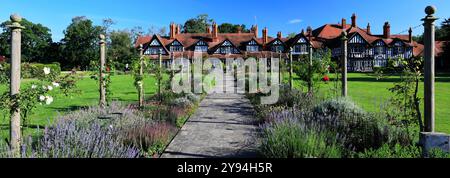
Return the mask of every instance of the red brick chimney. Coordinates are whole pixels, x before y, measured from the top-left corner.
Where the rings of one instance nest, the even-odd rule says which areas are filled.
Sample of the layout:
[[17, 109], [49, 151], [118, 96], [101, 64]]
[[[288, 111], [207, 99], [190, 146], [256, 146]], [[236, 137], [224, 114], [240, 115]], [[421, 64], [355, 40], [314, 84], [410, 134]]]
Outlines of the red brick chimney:
[[206, 26], [206, 33], [211, 34], [211, 28], [208, 26]]
[[310, 36], [312, 35], [312, 28], [313, 27], [309, 26], [307, 28], [307, 35]]
[[357, 26], [356, 21], [357, 16], [356, 15], [354, 12], [351, 18], [352, 18], [352, 27], [356, 27]]
[[410, 26], [408, 33], [409, 31], [409, 42], [412, 43], [413, 41], [413, 37], [412, 32], [413, 32], [411, 27]]
[[217, 42], [218, 40], [218, 33], [219, 33], [217, 24], [214, 22], [213, 21], [212, 28], [213, 28], [212, 31], [212, 36], [213, 42]]
[[268, 30], [266, 26], [262, 31], [263, 35], [262, 33], [263, 37], [263, 43], [264, 45], [268, 43]]
[[342, 24], [341, 22], [342, 28], [343, 29], [347, 28], [346, 27], [346, 19], [344, 18], [342, 18]]
[[383, 37], [386, 38], [390, 38], [390, 26], [389, 22], [385, 22], [384, 26], [383, 27]]
[[181, 33], [181, 26], [179, 25], [177, 25], [177, 34], [176, 32], [177, 35]]
[[175, 33], [176, 35], [175, 29], [176, 31], [175, 24], [172, 22], [171, 21], [170, 28], [170, 39], [175, 39]]
[[256, 39], [257, 37], [258, 39], [258, 26], [256, 25], [254, 26], [252, 26], [252, 33], [254, 33]]
[[369, 22], [367, 25], [367, 29], [366, 30], [368, 34], [371, 34], [371, 27]]
[[277, 38], [281, 39], [282, 37], [282, 32], [281, 31], [277, 33]]

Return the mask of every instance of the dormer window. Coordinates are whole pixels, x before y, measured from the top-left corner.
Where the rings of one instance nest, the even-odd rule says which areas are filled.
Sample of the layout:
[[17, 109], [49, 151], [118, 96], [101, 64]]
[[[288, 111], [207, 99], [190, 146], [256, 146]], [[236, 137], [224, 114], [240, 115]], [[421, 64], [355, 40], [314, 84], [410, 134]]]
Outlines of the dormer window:
[[166, 54], [166, 52], [163, 47], [161, 43], [155, 38], [149, 43], [147, 50], [144, 53], [144, 54], [149, 55], [156, 55], [161, 53], [162, 54]]
[[169, 47], [171, 52], [180, 52], [184, 51], [184, 48], [181, 43], [177, 40], [173, 41], [170, 45], [170, 47]]
[[208, 44], [202, 40], [201, 40], [197, 42], [195, 46], [195, 52], [207, 52], [208, 50]]
[[306, 39], [302, 37], [302, 38], [299, 39], [293, 47], [293, 49], [292, 53], [295, 54], [307, 54], [308, 52], [308, 45]]
[[246, 50], [246, 51], [251, 52], [258, 52], [259, 50], [259, 46], [255, 40], [250, 41], [247, 45]]
[[217, 49], [214, 53], [217, 54], [236, 54], [240, 53], [238, 49], [228, 40], [224, 41]]
[[271, 47], [271, 51], [274, 52], [280, 53], [284, 51], [284, 47], [283, 43], [279, 40], [278, 39], [272, 43]]

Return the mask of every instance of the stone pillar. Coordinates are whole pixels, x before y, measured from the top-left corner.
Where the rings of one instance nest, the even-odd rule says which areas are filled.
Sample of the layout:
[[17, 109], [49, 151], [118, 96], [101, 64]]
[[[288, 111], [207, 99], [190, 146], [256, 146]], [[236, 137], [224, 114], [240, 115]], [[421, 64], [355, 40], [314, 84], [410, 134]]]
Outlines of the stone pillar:
[[143, 50], [143, 46], [142, 43], [139, 47], [140, 59], [139, 57], [140, 67], [139, 74], [141, 78], [141, 80], [139, 86], [139, 95], [138, 93], [139, 101], [139, 107], [143, 107], [144, 105], [144, 86], [143, 88], [144, 82], [143, 80], [144, 76], [144, 63]]
[[11, 55], [10, 88], [10, 96], [12, 101], [13, 101], [11, 109], [10, 132], [10, 147], [12, 152], [16, 157], [20, 156], [21, 134], [21, 125], [20, 120], [21, 122], [20, 110], [19, 106], [20, 106], [18, 98], [20, 94], [21, 72], [21, 32], [24, 27], [19, 23], [23, 20], [19, 15], [15, 14], [10, 16], [11, 22], [12, 20], [12, 25], [8, 25], [12, 32], [11, 37]]
[[342, 95], [343, 97], [347, 97], [348, 96], [347, 77], [347, 60], [348, 50], [347, 46], [348, 42], [347, 34], [344, 30], [341, 35], [341, 42], [342, 40], [341, 49], [341, 72], [342, 78], [341, 76], [342, 90]]
[[290, 62], [289, 63], [290, 67], [289, 65], [289, 84], [291, 91], [293, 88], [293, 75], [292, 77], [293, 73], [293, 58], [292, 51], [293, 53], [293, 49], [291, 46], [290, 50], [289, 57]]
[[427, 16], [421, 21], [424, 21], [424, 35], [423, 33], [424, 41], [424, 63], [425, 61], [424, 70], [424, 100], [425, 106], [424, 113], [425, 117], [424, 124], [425, 128], [425, 132], [435, 132], [435, 96], [434, 91], [435, 91], [434, 87], [435, 79], [435, 39], [435, 27], [434, 23], [437, 18], [433, 16], [436, 10], [435, 6], [428, 6], [425, 10]]
[[102, 33], [99, 37], [100, 37], [100, 43], [99, 41], [100, 47], [100, 70], [99, 68], [100, 73], [99, 77], [100, 97], [99, 105], [103, 108], [107, 105], [106, 100], [106, 87], [105, 74], [104, 74], [106, 70], [105, 66], [106, 60], [106, 44], [105, 37]]

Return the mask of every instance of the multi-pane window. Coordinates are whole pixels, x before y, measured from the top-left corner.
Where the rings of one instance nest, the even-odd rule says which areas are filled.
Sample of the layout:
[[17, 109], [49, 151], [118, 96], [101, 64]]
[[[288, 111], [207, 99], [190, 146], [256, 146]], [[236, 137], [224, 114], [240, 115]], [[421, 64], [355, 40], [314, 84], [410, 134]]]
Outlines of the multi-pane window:
[[284, 51], [284, 47], [281, 41], [279, 40], [275, 40], [277, 41], [274, 41], [271, 47], [271, 51], [275, 52], [280, 53]]
[[365, 51], [365, 47], [361, 45], [352, 45], [351, 49], [350, 47], [351, 53], [363, 53]]
[[155, 39], [153, 39], [149, 45], [147, 50], [146, 50], [144, 54], [151, 55], [162, 54], [166, 54], [165, 50], [164, 49], [159, 41]]
[[385, 52], [385, 47], [383, 46], [376, 46], [375, 49], [375, 54], [384, 54]]
[[224, 41], [221, 45], [215, 52], [215, 54], [235, 54], [239, 53], [239, 50], [234, 47], [230, 41], [226, 40], [227, 41]]
[[195, 52], [207, 52], [208, 48], [208, 46], [195, 46]]
[[201, 40], [198, 42], [197, 42], [194, 50], [196, 51], [194, 52], [206, 52], [208, 51], [208, 47], [207, 43]]
[[180, 52], [184, 51], [184, 48], [179, 41], [176, 40], [174, 41], [170, 44], [170, 51], [173, 52]]
[[182, 52], [183, 50], [183, 46], [170, 46], [170, 51], [173, 52]]
[[394, 45], [393, 50], [393, 54], [395, 55], [399, 55], [404, 53], [404, 48], [402, 43], [400, 42], [396, 42]]
[[255, 40], [250, 41], [247, 45], [246, 50], [246, 51], [251, 52], [258, 52], [259, 50], [259, 46]]
[[293, 53], [305, 54], [308, 53], [308, 45], [306, 44], [296, 44], [298, 45], [294, 45], [293, 51], [294, 49]]

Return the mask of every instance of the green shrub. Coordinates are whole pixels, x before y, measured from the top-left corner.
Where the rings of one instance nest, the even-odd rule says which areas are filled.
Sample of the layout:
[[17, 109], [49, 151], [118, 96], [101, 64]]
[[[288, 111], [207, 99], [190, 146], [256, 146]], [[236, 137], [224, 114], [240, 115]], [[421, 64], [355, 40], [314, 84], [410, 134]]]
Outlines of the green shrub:
[[450, 153], [444, 152], [442, 149], [436, 148], [432, 149], [431, 149], [428, 154], [428, 157], [431, 158], [450, 158]]
[[422, 149], [419, 147], [411, 145], [409, 146], [402, 146], [398, 144], [391, 146], [388, 144], [386, 144], [379, 148], [380, 149], [375, 149], [367, 150], [364, 152], [357, 154], [358, 159], [359, 158], [421, 158], [422, 153]]
[[341, 98], [326, 101], [318, 105], [313, 109], [313, 113], [315, 121], [329, 130], [333, 131], [345, 137], [342, 141], [346, 147], [350, 150], [359, 152], [368, 149], [376, 149], [382, 146], [386, 143], [393, 145], [397, 144], [408, 145], [412, 144], [412, 138], [407, 128], [401, 128], [390, 125], [387, 120], [373, 114], [366, 112], [349, 99]]
[[271, 158], [337, 158], [341, 157], [341, 153], [340, 148], [332, 135], [327, 132], [317, 130], [313, 128], [306, 127], [306, 125], [295, 119], [280, 119], [262, 126], [262, 133], [260, 149], [261, 153], [266, 157]]
[[[55, 78], [60, 75], [61, 71], [61, 69], [60, 64], [55, 62], [55, 63], [48, 64], [34, 63], [22, 63], [21, 66], [21, 77], [25, 79], [34, 78], [43, 78], [44, 74], [43, 70], [45, 67], [50, 68], [50, 74], [48, 75], [53, 76], [50, 78]], [[3, 70], [5, 73], [5, 75], [9, 76], [10, 70], [10, 64], [6, 63], [5, 63], [3, 64], [2, 65]]]

